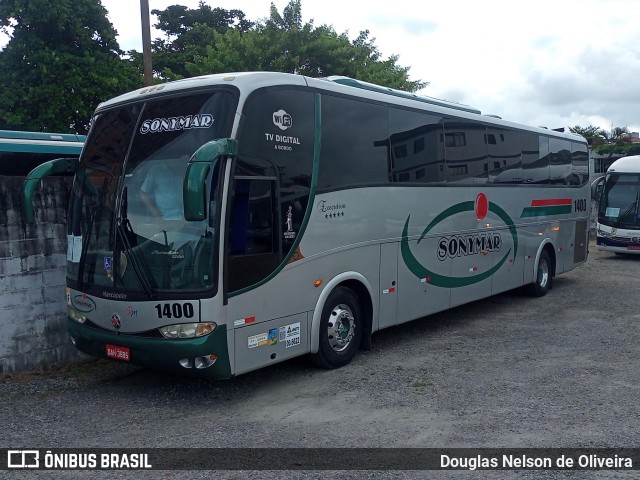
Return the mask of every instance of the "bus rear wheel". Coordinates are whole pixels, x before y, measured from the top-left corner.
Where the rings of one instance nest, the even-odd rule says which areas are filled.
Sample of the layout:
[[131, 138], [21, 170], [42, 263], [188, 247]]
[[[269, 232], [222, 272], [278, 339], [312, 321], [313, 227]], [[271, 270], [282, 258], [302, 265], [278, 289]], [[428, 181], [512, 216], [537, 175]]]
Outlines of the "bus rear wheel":
[[527, 293], [532, 296], [537, 297], [542, 297], [552, 288], [553, 271], [550, 257], [547, 251], [543, 250], [540, 255], [540, 256], [537, 268], [536, 278], [534, 282], [527, 287]]
[[332, 369], [339, 368], [349, 363], [357, 353], [362, 336], [362, 311], [357, 297], [352, 290], [345, 287], [339, 287], [332, 291], [324, 305], [320, 322], [319, 337], [319, 351], [311, 356], [312, 362], [323, 368]]

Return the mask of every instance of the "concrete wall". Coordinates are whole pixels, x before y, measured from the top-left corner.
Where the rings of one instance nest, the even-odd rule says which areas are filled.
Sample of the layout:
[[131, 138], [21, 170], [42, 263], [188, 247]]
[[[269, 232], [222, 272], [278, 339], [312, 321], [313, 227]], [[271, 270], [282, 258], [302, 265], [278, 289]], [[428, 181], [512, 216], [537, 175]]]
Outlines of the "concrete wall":
[[66, 214], [72, 178], [67, 177], [52, 177], [42, 181], [34, 200], [36, 224], [26, 226], [21, 219], [21, 191], [24, 178], [0, 176], [0, 378], [5, 375], [32, 370], [39, 367], [49, 367], [81, 358], [69, 339], [66, 330], [66, 299], [65, 283], [66, 261]]

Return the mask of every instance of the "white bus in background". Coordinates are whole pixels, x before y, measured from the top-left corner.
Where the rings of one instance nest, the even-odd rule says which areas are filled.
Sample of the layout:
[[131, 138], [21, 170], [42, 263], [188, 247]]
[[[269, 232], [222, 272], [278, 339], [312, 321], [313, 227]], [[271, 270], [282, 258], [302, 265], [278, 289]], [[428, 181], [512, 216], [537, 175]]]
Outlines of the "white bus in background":
[[596, 229], [597, 237], [597, 248], [600, 250], [613, 252], [617, 254], [640, 254], [640, 156], [627, 156], [617, 160], [608, 168], [605, 176], [598, 179], [593, 183], [594, 196], [598, 201], [598, 213]]
[[[204, 76], [145, 88], [105, 102], [97, 109], [76, 175], [70, 206], [67, 293], [69, 334], [81, 352], [175, 372], [223, 379], [308, 353], [322, 367], [337, 368], [350, 362], [359, 348], [368, 348], [375, 331], [522, 286], [538, 297], [547, 294], [554, 276], [583, 264], [587, 257], [589, 189], [587, 143], [581, 136], [520, 125], [481, 114], [477, 109], [339, 77], [320, 79], [282, 73], [250, 72]], [[176, 203], [183, 213], [168, 220], [147, 207], [148, 177], [155, 168], [172, 171], [166, 191], [179, 187]]]

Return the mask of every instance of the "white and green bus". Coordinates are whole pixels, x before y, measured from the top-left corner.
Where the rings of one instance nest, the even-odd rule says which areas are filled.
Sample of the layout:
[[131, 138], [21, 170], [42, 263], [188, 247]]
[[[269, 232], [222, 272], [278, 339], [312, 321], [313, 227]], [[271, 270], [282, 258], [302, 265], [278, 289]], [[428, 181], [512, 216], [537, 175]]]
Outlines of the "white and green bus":
[[621, 157], [612, 163], [607, 170], [606, 175], [596, 180], [592, 185], [594, 192], [594, 198], [598, 198], [598, 213], [596, 230], [597, 234], [597, 250], [613, 252], [620, 255], [629, 254], [640, 254], [640, 155]]
[[224, 379], [307, 353], [320, 366], [333, 369], [348, 364], [360, 348], [369, 349], [373, 332], [521, 286], [542, 297], [552, 285], [553, 277], [586, 262], [590, 197], [587, 146], [583, 137], [519, 125], [481, 114], [477, 109], [338, 77], [318, 79], [296, 75], [260, 72], [204, 76], [141, 89], [103, 103], [98, 108], [77, 170], [69, 213], [67, 300], [69, 336], [80, 351], [149, 367]]

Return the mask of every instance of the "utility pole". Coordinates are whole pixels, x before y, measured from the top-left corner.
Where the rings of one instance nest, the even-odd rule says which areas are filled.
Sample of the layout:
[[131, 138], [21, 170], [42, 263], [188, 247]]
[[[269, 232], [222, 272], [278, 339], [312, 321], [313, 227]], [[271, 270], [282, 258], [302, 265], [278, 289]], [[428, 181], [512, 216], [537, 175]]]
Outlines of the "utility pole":
[[141, 19], [142, 27], [143, 54], [144, 76], [144, 82], [145, 86], [149, 86], [153, 85], [152, 63], [151, 52], [150, 24], [149, 9], [149, 5], [148, 0], [140, 0]]

